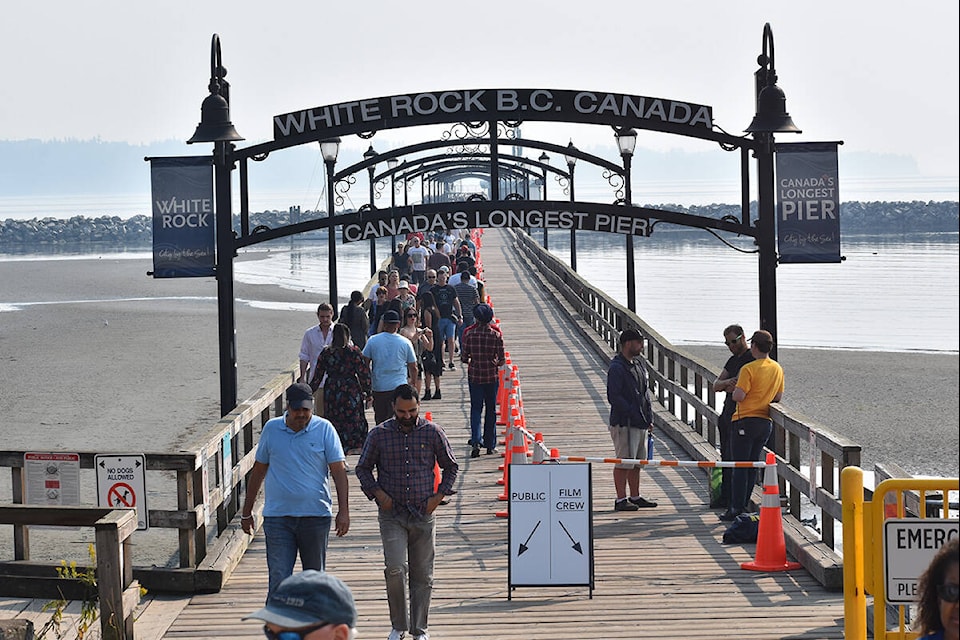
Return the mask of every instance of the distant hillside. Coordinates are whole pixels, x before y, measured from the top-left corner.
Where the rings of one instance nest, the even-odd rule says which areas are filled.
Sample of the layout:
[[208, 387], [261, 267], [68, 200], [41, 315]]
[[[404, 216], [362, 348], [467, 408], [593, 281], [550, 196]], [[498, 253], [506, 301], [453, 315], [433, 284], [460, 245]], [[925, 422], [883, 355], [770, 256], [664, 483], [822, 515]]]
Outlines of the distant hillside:
[[[93, 218], [78, 216], [68, 219], [49, 218], [26, 220], [0, 220], [0, 246], [11, 247], [49, 246], [82, 243], [103, 243], [116, 246], [145, 247], [152, 245], [152, 220], [149, 216], [139, 215], [126, 219], [104, 216]], [[960, 202], [850, 202], [841, 204], [841, 234], [901, 234], [921, 232], [960, 232]], [[676, 205], [661, 205], [662, 208], [720, 219], [725, 216], [739, 217], [739, 207], [731, 205], [715, 205], [692, 207], [680, 207]], [[270, 228], [277, 228], [294, 222], [288, 212], [269, 211], [251, 214], [251, 226], [264, 225]], [[663, 231], [658, 228], [655, 234], [657, 238], [678, 233], [703, 233], [698, 231], [674, 227]], [[312, 212], [300, 213], [297, 221], [311, 217]], [[234, 228], [239, 228], [239, 218], [235, 215]], [[752, 206], [755, 217], [756, 202]]]

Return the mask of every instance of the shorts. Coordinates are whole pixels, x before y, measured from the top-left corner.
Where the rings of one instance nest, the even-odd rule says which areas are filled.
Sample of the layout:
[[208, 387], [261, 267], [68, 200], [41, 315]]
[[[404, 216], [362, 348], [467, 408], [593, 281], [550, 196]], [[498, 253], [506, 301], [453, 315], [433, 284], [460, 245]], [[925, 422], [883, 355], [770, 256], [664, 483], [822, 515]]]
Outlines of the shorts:
[[[616, 457], [623, 459], [647, 459], [647, 442], [649, 430], [642, 428], [611, 426], [609, 430], [613, 442]], [[616, 469], [642, 469], [644, 465], [632, 464], [615, 464]]]
[[439, 319], [438, 326], [441, 340], [447, 340], [454, 337], [456, 329], [456, 322], [451, 318], [442, 318]]

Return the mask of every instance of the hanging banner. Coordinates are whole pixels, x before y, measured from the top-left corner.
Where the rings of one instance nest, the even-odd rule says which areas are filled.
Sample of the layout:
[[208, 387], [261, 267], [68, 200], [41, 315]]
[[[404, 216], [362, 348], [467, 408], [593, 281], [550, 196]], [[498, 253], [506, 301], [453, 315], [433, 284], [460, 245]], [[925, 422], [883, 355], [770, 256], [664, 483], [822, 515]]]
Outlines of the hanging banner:
[[215, 276], [215, 232], [212, 157], [169, 157], [171, 158], [150, 158], [151, 166], [153, 228], [153, 278], [206, 277]]
[[777, 143], [776, 148], [776, 177], [778, 249], [780, 263], [837, 263], [841, 261], [839, 216], [840, 212], [837, 142], [818, 143]]

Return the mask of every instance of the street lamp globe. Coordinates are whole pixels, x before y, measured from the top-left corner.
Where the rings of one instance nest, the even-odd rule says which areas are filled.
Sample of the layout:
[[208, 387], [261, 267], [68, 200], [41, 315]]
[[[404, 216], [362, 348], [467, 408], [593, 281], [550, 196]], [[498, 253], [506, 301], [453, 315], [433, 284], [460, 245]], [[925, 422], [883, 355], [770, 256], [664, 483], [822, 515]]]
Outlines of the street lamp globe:
[[616, 138], [621, 156], [632, 156], [635, 150], [637, 139], [637, 132], [633, 128], [617, 131]]
[[567, 151], [564, 155], [567, 165], [572, 168], [576, 163], [577, 159], [576, 154], [578, 150], [574, 145], [571, 140], [567, 147]]
[[321, 154], [325, 162], [331, 163], [335, 163], [337, 159], [341, 141], [339, 137], [334, 137], [336, 138], [327, 139], [320, 142], [320, 146]]

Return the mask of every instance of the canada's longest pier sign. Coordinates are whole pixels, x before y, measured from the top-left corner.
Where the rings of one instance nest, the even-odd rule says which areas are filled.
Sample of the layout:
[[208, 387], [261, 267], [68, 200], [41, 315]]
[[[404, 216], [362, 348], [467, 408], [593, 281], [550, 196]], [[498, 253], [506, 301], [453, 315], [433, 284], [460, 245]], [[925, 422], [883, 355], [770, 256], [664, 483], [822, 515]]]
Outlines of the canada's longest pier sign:
[[650, 221], [621, 206], [583, 203], [574, 210], [559, 203], [544, 201], [531, 202], [505, 208], [494, 204], [471, 201], [460, 206], [448, 203], [396, 208], [396, 216], [391, 216], [391, 210], [376, 210], [372, 213], [360, 214], [357, 222], [343, 222], [343, 242], [352, 242], [372, 238], [448, 229], [523, 227], [587, 231], [596, 231], [645, 236], [650, 234]]
[[470, 89], [406, 94], [352, 101], [306, 109], [273, 116], [274, 140], [288, 142], [316, 140], [328, 137], [429, 124], [499, 120], [512, 121], [557, 121], [626, 126], [698, 137], [710, 137], [704, 134], [713, 130], [712, 107], [669, 99], [602, 92], [544, 89]]

